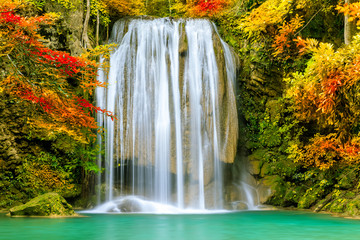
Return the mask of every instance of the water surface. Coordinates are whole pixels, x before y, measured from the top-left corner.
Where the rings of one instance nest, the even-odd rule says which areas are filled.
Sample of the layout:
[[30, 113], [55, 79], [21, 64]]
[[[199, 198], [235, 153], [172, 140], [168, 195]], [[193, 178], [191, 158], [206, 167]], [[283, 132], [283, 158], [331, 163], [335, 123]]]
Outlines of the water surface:
[[57, 240], [74, 239], [79, 240], [83, 239], [90, 240], [100, 239], [147, 240], [217, 240], [278, 239], [320, 239], [333, 240], [360, 239], [360, 221], [340, 218], [335, 218], [328, 215], [294, 211], [246, 211], [223, 214], [203, 214], [167, 215], [145, 214], [86, 214], [87, 218], [71, 218], [59, 219], [37, 218], [10, 218], [1, 213], [0, 218], [0, 239], [10, 240], [15, 239]]

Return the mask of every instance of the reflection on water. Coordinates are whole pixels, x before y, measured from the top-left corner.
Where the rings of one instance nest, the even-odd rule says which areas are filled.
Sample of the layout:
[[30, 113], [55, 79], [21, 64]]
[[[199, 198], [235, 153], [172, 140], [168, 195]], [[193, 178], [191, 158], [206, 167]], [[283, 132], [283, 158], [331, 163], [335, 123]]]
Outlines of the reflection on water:
[[18, 239], [55, 240], [74, 239], [78, 240], [113, 239], [180, 240], [184, 239], [209, 240], [217, 240], [278, 239], [320, 239], [333, 240], [360, 239], [360, 221], [331, 217], [327, 215], [302, 212], [282, 211], [244, 211], [224, 214], [149, 215], [139, 214], [88, 214], [86, 218], [49, 219], [43, 218], [9, 218], [4, 215], [0, 215], [0, 239]]

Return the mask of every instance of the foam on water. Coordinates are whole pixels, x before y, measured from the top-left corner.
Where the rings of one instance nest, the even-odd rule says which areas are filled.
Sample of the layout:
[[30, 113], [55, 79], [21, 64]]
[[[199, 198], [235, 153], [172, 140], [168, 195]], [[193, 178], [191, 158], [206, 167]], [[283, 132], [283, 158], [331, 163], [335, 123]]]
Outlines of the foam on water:
[[108, 214], [109, 213], [117, 214], [122, 213], [130, 213], [153, 214], [207, 214], [226, 213], [231, 211], [225, 210], [211, 210], [201, 209], [181, 208], [174, 206], [151, 201], [145, 200], [140, 197], [136, 196], [127, 196], [125, 197], [119, 198], [105, 203], [98, 206], [91, 210], [80, 211], [80, 213], [102, 214], [104, 213]]

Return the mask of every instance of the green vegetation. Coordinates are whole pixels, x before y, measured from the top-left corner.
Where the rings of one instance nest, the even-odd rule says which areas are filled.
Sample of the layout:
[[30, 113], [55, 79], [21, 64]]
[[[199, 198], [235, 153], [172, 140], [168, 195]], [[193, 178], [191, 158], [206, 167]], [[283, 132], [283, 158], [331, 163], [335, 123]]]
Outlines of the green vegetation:
[[345, 212], [351, 215], [357, 214], [357, 199], [359, 180], [358, 174], [359, 162], [359, 121], [357, 115], [359, 111], [358, 80], [359, 36], [352, 32], [352, 41], [346, 46], [343, 42], [344, 31], [335, 31], [335, 29], [344, 29], [344, 13], [349, 15], [353, 24], [358, 21], [359, 4], [344, 5], [336, 1], [310, 1], [302, 0], [292, 1], [269, 0], [260, 2], [240, 1], [230, 10], [214, 19], [220, 27], [225, 38], [241, 56], [243, 67], [239, 82], [240, 94], [239, 98], [240, 108], [246, 128], [242, 141], [246, 144], [250, 161], [256, 161], [259, 174], [255, 176], [260, 184], [269, 185], [269, 178], [273, 193], [267, 203], [286, 207], [311, 208], [317, 211], [323, 210], [335, 212]]

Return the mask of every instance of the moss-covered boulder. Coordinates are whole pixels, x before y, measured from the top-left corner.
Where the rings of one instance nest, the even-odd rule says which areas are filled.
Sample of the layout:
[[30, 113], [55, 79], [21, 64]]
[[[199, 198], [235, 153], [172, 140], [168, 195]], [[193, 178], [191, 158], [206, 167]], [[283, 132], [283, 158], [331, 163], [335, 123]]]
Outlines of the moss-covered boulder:
[[22, 205], [14, 207], [9, 210], [9, 216], [47, 216], [58, 217], [73, 216], [77, 216], [73, 209], [71, 205], [67, 203], [65, 199], [60, 195], [56, 193], [47, 193], [37, 197]]
[[299, 200], [298, 204], [298, 208], [302, 209], [306, 209], [311, 207], [315, 204], [320, 200], [326, 196], [325, 193], [324, 188], [317, 186], [313, 186], [315, 187], [308, 188], [305, 193]]

